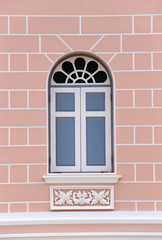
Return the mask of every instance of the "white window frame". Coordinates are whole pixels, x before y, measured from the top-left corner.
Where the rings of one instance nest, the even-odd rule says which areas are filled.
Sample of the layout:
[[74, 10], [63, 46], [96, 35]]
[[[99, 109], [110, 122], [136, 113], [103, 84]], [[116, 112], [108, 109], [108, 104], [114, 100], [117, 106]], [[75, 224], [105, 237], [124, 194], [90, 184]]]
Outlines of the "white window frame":
[[[68, 172], [78, 172], [82, 173], [91, 172], [110, 172], [111, 170], [111, 122], [110, 91], [111, 91], [110, 87], [84, 87], [78, 88], [80, 87], [67, 88], [69, 87], [61, 87], [51, 88], [51, 172], [59, 172], [63, 173]], [[86, 117], [105, 117], [105, 150], [106, 164], [103, 166], [87, 166], [86, 163]], [[56, 117], [75, 117], [75, 166], [56, 166], [56, 147], [52, 147], [56, 145]], [[56, 97], [56, 93], [74, 93], [75, 98], [75, 112], [56, 112], [56, 103], [55, 99]], [[95, 93], [100, 92], [105, 94], [105, 111], [86, 111], [86, 93], [91, 92]]]

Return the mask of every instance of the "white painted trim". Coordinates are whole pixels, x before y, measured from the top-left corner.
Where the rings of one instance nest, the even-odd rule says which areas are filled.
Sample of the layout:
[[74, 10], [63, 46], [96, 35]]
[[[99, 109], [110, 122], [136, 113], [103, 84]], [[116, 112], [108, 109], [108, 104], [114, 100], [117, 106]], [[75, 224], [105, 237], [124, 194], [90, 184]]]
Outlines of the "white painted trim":
[[35, 225], [60, 225], [77, 224], [75, 225], [82, 224], [132, 224], [130, 225], [139, 224], [158, 224], [162, 225], [162, 212], [130, 212], [122, 211], [124, 212], [112, 211], [108, 211], [110, 212], [104, 211], [69, 211], [67, 212], [63, 212], [29, 213], [5, 213], [0, 214], [0, 226], [21, 226], [26, 225], [30, 226]]
[[50, 184], [53, 183], [117, 183], [121, 175], [116, 175], [109, 173], [97, 173], [99, 174], [91, 173], [81, 173], [77, 174], [53, 174], [45, 176], [43, 176], [43, 178], [45, 181], [45, 182]]
[[33, 239], [38, 240], [38, 239], [43, 240], [69, 240], [78, 238], [81, 240], [101, 240], [99, 239], [106, 240], [123, 240], [123, 236], [124, 238], [124, 240], [146, 240], [146, 237], [149, 237], [149, 240], [159, 239], [160, 240], [162, 236], [162, 233], [160, 232], [113, 232], [88, 232], [81, 232], [77, 233], [44, 233], [16, 234], [0, 234], [0, 239], [6, 239], [11, 240], [9, 239], [29, 240]]

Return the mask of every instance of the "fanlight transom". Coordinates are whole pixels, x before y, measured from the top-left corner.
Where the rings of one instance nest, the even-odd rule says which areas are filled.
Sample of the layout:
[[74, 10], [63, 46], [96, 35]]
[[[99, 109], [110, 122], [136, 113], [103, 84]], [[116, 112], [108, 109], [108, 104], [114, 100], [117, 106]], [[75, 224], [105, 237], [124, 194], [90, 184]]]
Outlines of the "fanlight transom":
[[58, 65], [53, 73], [52, 77], [53, 81], [52, 80], [52, 85], [55, 84], [105, 84], [110, 83], [108, 74], [103, 65], [96, 60], [94, 59], [90, 56], [74, 56], [63, 60]]

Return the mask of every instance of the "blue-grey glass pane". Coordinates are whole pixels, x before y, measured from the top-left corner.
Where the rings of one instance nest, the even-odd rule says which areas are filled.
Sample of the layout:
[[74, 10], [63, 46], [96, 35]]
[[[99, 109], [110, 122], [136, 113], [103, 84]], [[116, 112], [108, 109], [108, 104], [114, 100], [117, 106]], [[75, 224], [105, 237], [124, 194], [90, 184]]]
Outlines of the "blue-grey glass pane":
[[75, 111], [75, 106], [74, 93], [56, 93], [56, 111]]
[[86, 93], [86, 111], [105, 111], [105, 93]]
[[87, 158], [87, 165], [90, 166], [104, 166], [105, 164], [105, 118], [103, 117], [87, 117], [86, 120], [86, 140]]
[[75, 119], [72, 117], [57, 117], [56, 120], [56, 166], [74, 166], [75, 164]]

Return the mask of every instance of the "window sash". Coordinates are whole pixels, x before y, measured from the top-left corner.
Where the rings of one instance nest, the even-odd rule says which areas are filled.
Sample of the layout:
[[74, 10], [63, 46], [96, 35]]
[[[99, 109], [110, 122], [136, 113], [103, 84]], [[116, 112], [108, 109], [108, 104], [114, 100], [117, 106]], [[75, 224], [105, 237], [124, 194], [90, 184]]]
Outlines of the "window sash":
[[[69, 89], [61, 88], [51, 88], [51, 137], [51, 171], [54, 172], [79, 172], [80, 170], [80, 90], [77, 88], [67, 88]], [[56, 118], [60, 118], [58, 117], [62, 118], [73, 117], [75, 120], [75, 166], [56, 166]], [[61, 111], [56, 111], [56, 93], [74, 93], [74, 102], [75, 107], [74, 111], [65, 111], [67, 112]]]
[[[83, 172], [92, 172], [111, 171], [111, 119], [110, 100], [110, 88], [107, 88], [102, 87], [98, 88], [82, 88], [81, 91], [81, 141], [81, 152], [82, 158], [81, 156], [82, 161], [81, 170]], [[86, 133], [86, 118], [89, 117], [104, 117], [105, 119], [105, 164], [104, 166], [100, 165], [94, 166], [87, 166], [87, 152]], [[86, 111], [86, 93], [105, 93], [105, 111]]]

